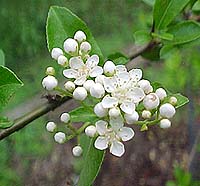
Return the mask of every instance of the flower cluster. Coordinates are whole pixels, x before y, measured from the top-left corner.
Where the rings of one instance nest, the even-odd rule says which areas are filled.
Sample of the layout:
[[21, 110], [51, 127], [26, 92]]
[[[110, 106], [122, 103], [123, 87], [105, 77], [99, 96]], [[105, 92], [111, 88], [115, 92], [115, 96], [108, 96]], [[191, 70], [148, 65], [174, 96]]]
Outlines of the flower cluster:
[[[77, 31], [74, 36], [74, 38], [69, 38], [65, 40], [63, 45], [64, 51], [59, 48], [53, 48], [51, 54], [52, 58], [56, 60], [63, 68], [63, 74], [67, 79], [62, 90], [66, 91], [67, 95], [71, 95], [73, 98], [82, 102], [88, 97], [95, 99], [98, 103], [94, 105], [94, 112], [99, 119], [97, 122], [85, 125], [82, 131], [73, 127], [70, 121], [70, 115], [67, 113], [63, 113], [60, 118], [61, 122], [66, 123], [75, 136], [84, 131], [87, 136], [95, 138], [94, 146], [100, 150], [104, 150], [108, 148], [113, 155], [120, 157], [124, 154], [125, 150], [123, 142], [130, 140], [134, 137], [134, 132], [132, 128], [124, 125], [138, 124], [144, 130], [148, 129], [148, 125], [159, 123], [161, 128], [167, 128], [171, 126], [171, 123], [169, 119], [173, 117], [176, 111], [175, 106], [177, 103], [177, 98], [172, 96], [171, 98], [163, 88], [159, 88], [155, 89], [148, 80], [142, 78], [143, 76], [141, 69], [133, 69], [129, 71], [127, 69], [124, 65], [116, 65], [111, 61], [109, 60], [104, 63], [103, 67], [99, 66], [100, 59], [97, 54], [90, 55], [91, 45], [87, 40], [85, 33], [82, 31]], [[54, 77], [55, 71], [52, 67], [48, 67], [46, 71], [47, 76], [43, 79], [42, 84], [45, 89], [50, 90], [58, 90], [58, 80]], [[71, 138], [64, 133], [59, 131], [55, 133], [54, 138], [56, 142], [63, 143]], [[48, 122], [46, 127], [49, 132], [53, 132], [57, 130], [56, 124], [53, 122]], [[82, 152], [82, 147], [79, 145], [74, 147], [72, 151], [75, 156], [80, 156]]]

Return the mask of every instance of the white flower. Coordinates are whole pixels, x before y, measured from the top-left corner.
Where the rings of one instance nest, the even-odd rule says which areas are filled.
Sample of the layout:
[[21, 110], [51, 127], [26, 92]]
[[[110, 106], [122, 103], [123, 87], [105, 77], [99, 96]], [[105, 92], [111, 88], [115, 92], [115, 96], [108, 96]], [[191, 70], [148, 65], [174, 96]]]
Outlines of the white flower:
[[116, 73], [128, 72], [127, 71], [127, 69], [125, 65], [117, 65], [116, 68]]
[[62, 115], [60, 117], [61, 122], [68, 123], [70, 120], [70, 115], [67, 113], [62, 113]]
[[80, 56], [78, 57], [72, 57], [69, 61], [69, 63], [70, 69], [67, 69], [63, 71], [63, 75], [68, 78], [75, 78], [75, 79], [74, 83], [77, 85], [83, 85], [85, 81], [86, 81], [89, 76], [92, 77], [96, 77], [101, 74], [103, 73], [103, 71], [102, 67], [98, 66], [97, 66], [99, 62], [99, 58], [97, 55], [93, 55], [87, 59], [86, 64], [84, 64]]
[[102, 104], [104, 108], [111, 108], [120, 105], [121, 110], [126, 113], [128, 114], [132, 114], [135, 110], [135, 104], [139, 103], [144, 97], [145, 96], [144, 91], [140, 88], [135, 86], [139, 78], [141, 78], [141, 72], [135, 69], [129, 72], [125, 72], [117, 73], [115, 76], [111, 77], [105, 77], [104, 80], [104, 87], [107, 92], [111, 94], [111, 96], [105, 96], [102, 101]]
[[139, 114], [135, 111], [131, 114], [126, 114], [124, 115], [125, 119], [128, 124], [134, 124], [137, 120], [138, 122], [139, 116]]
[[120, 115], [121, 113], [119, 108], [118, 107], [114, 107], [110, 109], [109, 110], [109, 116], [112, 117], [116, 117]]
[[105, 117], [108, 113], [108, 109], [106, 109], [103, 107], [101, 102], [99, 103], [97, 103], [94, 108], [94, 113], [99, 117]]
[[148, 80], [143, 79], [138, 82], [139, 87], [143, 89], [146, 94], [148, 94], [153, 91], [153, 88]]
[[103, 67], [104, 73], [105, 75], [109, 76], [113, 76], [114, 75], [116, 71], [116, 67], [114, 63], [111, 61], [106, 61], [106, 62]]
[[162, 105], [161, 106], [159, 110], [161, 116], [167, 118], [172, 118], [176, 112], [176, 111], [173, 105], [169, 104], [170, 103], [166, 103]]
[[158, 96], [154, 93], [149, 93], [151, 94], [146, 95], [143, 101], [144, 107], [148, 110], [150, 110], [156, 108], [160, 103]]
[[166, 96], [167, 98], [167, 94], [166, 91], [162, 88], [158, 88], [155, 92], [159, 98], [161, 100], [163, 100]]
[[81, 155], [83, 151], [82, 147], [78, 145], [78, 146], [73, 147], [72, 152], [72, 154], [76, 157], [82, 156]]
[[47, 75], [51, 75], [54, 76], [55, 74], [55, 69], [52, 67], [47, 67], [46, 72]]
[[65, 133], [61, 132], [57, 132], [54, 136], [54, 138], [56, 142], [61, 144], [65, 142], [66, 138], [66, 137]]
[[108, 123], [102, 120], [97, 121], [95, 125], [96, 125], [97, 133], [101, 136], [98, 136], [94, 144], [97, 149], [102, 150], [107, 149], [108, 147], [110, 148], [110, 152], [114, 155], [120, 157], [124, 154], [125, 151], [123, 143], [120, 141], [127, 141], [133, 138], [134, 134], [134, 132], [131, 128], [125, 127], [123, 127], [123, 122], [117, 119], [115, 120], [110, 122], [111, 127], [108, 127]]
[[151, 112], [148, 110], [143, 110], [142, 113], [142, 117], [145, 119], [147, 119], [151, 118]]
[[78, 87], [74, 90], [73, 94], [73, 98], [77, 100], [83, 101], [87, 96], [87, 92], [85, 88], [83, 87]]
[[160, 128], [166, 129], [167, 128], [171, 127], [171, 121], [167, 119], [162, 119], [160, 122]]
[[48, 122], [46, 126], [47, 131], [50, 132], [54, 132], [56, 128], [56, 124], [53, 122]]
[[44, 88], [48, 90], [53, 90], [56, 86], [57, 88], [58, 83], [57, 79], [53, 76], [49, 75], [47, 76], [42, 80], [42, 84]]
[[96, 133], [96, 127], [92, 125], [89, 125], [91, 126], [86, 127], [85, 132], [86, 135], [90, 137], [94, 137]]
[[102, 84], [98, 83], [95, 83], [90, 89], [90, 95], [93, 97], [98, 98], [102, 98], [104, 96], [105, 92], [105, 90]]
[[78, 51], [78, 45], [77, 41], [71, 38], [69, 38], [65, 40], [64, 43], [64, 48], [65, 52], [66, 52], [73, 55], [77, 53]]
[[51, 57], [56, 60], [57, 60], [60, 55], [63, 55], [63, 51], [59, 48], [53, 48], [51, 52]]
[[99, 75], [95, 78], [95, 82], [98, 83], [102, 84], [103, 86], [103, 80], [104, 82], [105, 75]]
[[177, 99], [177, 98], [173, 96], [171, 97], [170, 98], [169, 103], [175, 106], [176, 105], [178, 100]]
[[70, 81], [67, 81], [64, 85], [65, 89], [69, 91], [69, 92], [73, 92], [75, 88], [75, 86], [74, 82]]
[[64, 55], [60, 55], [58, 58], [58, 64], [62, 66], [66, 66], [68, 62], [68, 60]]
[[84, 82], [86, 83], [83, 84], [83, 86], [87, 91], [90, 91], [90, 88], [94, 86], [95, 84], [96, 83], [92, 80], [88, 80]]
[[74, 40], [75, 39], [80, 43], [85, 40], [86, 40], [86, 36], [84, 32], [80, 30], [76, 32], [74, 36]]
[[85, 41], [83, 42], [82, 42], [80, 46], [80, 50], [81, 54], [86, 54], [90, 52], [91, 48], [91, 46], [89, 42]]

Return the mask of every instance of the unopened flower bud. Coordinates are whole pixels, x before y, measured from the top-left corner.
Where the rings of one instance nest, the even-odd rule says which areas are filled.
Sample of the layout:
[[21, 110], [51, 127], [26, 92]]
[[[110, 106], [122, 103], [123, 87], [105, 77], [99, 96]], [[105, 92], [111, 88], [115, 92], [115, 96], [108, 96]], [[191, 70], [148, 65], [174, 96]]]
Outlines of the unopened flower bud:
[[173, 96], [171, 97], [170, 98], [169, 103], [175, 106], [177, 103], [177, 98]]
[[95, 114], [99, 117], [103, 117], [107, 115], [108, 113], [108, 109], [106, 109], [103, 107], [101, 102], [97, 104], [96, 104], [94, 108], [94, 110]]
[[66, 52], [73, 55], [73, 54], [77, 53], [78, 49], [78, 45], [77, 41], [71, 38], [69, 38], [65, 40], [64, 44], [64, 48], [65, 52]]
[[84, 32], [80, 30], [76, 32], [74, 36], [74, 40], [75, 39], [80, 43], [86, 40], [86, 36]]
[[137, 120], [138, 122], [139, 116], [139, 115], [136, 111], [134, 112], [132, 113], [134, 114], [126, 114], [124, 115], [125, 119], [128, 124], [134, 124]]
[[90, 88], [95, 85], [95, 82], [92, 80], [87, 80], [83, 85], [84, 88], [88, 91], [90, 91]]
[[91, 126], [86, 127], [85, 132], [86, 135], [90, 137], [94, 137], [96, 133], [96, 127], [92, 125], [89, 125]]
[[114, 107], [110, 109], [109, 112], [109, 116], [112, 117], [116, 117], [120, 115], [120, 109], [118, 107]]
[[75, 84], [71, 81], [67, 81], [64, 85], [65, 89], [70, 92], [73, 92], [75, 88]]
[[78, 145], [78, 146], [73, 147], [72, 152], [72, 154], [76, 157], [77, 157], [81, 156], [83, 151], [82, 147]]
[[160, 102], [158, 97], [155, 93], [151, 93], [147, 95], [146, 96], [143, 101], [144, 107], [148, 110], [150, 110], [156, 108], [159, 104]]
[[58, 64], [64, 67], [68, 65], [68, 60], [64, 55], [60, 55], [58, 58]]
[[51, 52], [51, 57], [56, 60], [57, 60], [60, 55], [63, 55], [63, 51], [59, 48], [53, 48]]
[[102, 84], [98, 83], [94, 84], [90, 89], [90, 92], [91, 96], [95, 97], [96, 98], [102, 98], [104, 96], [105, 92], [105, 90]]
[[56, 124], [53, 122], [48, 122], [46, 126], [47, 131], [50, 132], [54, 132], [56, 128]]
[[151, 112], [147, 110], [143, 110], [142, 112], [142, 116], [144, 119], [148, 119], [151, 118]]
[[87, 92], [85, 88], [83, 87], [78, 87], [74, 90], [73, 94], [73, 98], [77, 100], [83, 101], [87, 96]]
[[85, 54], [90, 52], [91, 48], [91, 46], [89, 42], [85, 41], [86, 42], [82, 42], [80, 46], [80, 50], [82, 54], [83, 52]]
[[155, 92], [157, 96], [158, 96], [160, 100], [163, 100], [166, 96], [167, 98], [167, 94], [166, 91], [162, 88], [158, 88]]
[[62, 113], [60, 117], [61, 122], [68, 123], [70, 120], [70, 115], [67, 113]]
[[46, 71], [46, 75], [50, 75], [54, 76], [55, 74], [55, 69], [52, 67], [47, 67]]
[[42, 84], [44, 88], [48, 90], [53, 90], [56, 86], [57, 88], [58, 83], [57, 79], [53, 76], [49, 75], [47, 76], [42, 80]]
[[104, 74], [108, 76], [110, 76], [114, 75], [115, 71], [116, 73], [116, 68], [115, 64], [111, 61], [107, 61], [104, 65], [103, 70], [104, 70]]
[[148, 94], [153, 91], [153, 89], [149, 81], [144, 79], [142, 81], [141, 79], [138, 83], [139, 87], [142, 88], [145, 93]]
[[105, 75], [99, 75], [95, 78], [95, 82], [98, 83], [102, 84], [103, 86], [103, 80], [104, 82]]
[[65, 133], [61, 132], [57, 132], [54, 136], [54, 139], [56, 142], [61, 144], [65, 142], [66, 138], [66, 137]]
[[161, 116], [165, 118], [172, 118], [176, 112], [176, 111], [173, 105], [169, 104], [170, 103], [166, 103], [162, 105], [161, 106], [159, 110]]
[[162, 119], [160, 122], [160, 128], [166, 129], [167, 128], [171, 127], [171, 121], [167, 119]]

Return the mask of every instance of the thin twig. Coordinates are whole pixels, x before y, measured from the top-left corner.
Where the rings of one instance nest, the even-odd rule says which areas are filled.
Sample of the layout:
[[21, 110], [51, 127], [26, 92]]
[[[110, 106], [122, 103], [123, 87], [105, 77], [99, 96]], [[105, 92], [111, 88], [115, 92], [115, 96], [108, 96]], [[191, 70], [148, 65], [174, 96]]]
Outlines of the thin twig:
[[62, 98], [58, 98], [51, 100], [48, 101], [43, 105], [36, 109], [29, 112], [23, 116], [19, 118], [14, 121], [14, 125], [12, 127], [5, 129], [4, 130], [0, 132], [0, 140], [1, 140], [7, 137], [13, 133], [23, 128], [31, 122], [40, 117], [60, 106], [68, 100], [71, 99], [68, 97], [64, 97]]

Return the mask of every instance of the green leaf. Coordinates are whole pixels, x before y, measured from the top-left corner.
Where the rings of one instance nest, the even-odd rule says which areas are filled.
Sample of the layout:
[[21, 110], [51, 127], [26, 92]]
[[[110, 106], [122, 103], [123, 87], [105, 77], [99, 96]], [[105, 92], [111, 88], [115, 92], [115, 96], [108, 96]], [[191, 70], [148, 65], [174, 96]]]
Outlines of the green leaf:
[[150, 6], [154, 6], [155, 2], [155, 0], [141, 0], [144, 2], [148, 5]]
[[173, 26], [168, 29], [168, 32], [174, 35], [174, 39], [171, 41], [167, 41], [165, 42], [171, 44], [176, 45], [183, 44], [191, 42], [197, 40], [199, 37], [200, 39], [200, 24], [194, 21], [183, 21], [183, 22], [176, 24], [178, 25]]
[[164, 32], [159, 32], [161, 33], [152, 33], [152, 36], [156, 38], [159, 38], [165, 40], [171, 40], [169, 41], [173, 40], [174, 36], [172, 34]]
[[163, 59], [168, 59], [175, 55], [177, 55], [175, 54], [179, 51], [178, 50], [174, 45], [165, 45], [161, 48], [160, 53], [160, 58]]
[[48, 48], [50, 52], [54, 47], [58, 47], [63, 48], [63, 44], [65, 39], [69, 37], [73, 37], [76, 31], [81, 30], [85, 32], [87, 36], [87, 41], [90, 42], [90, 43], [92, 47], [91, 54], [98, 54], [100, 58], [100, 64], [103, 64], [103, 56], [101, 51], [90, 31], [84, 22], [78, 17], [69, 10], [66, 8], [62, 7], [52, 6], [49, 11], [47, 21], [47, 31], [46, 29], [47, 34], [47, 38]]
[[85, 135], [82, 135], [80, 141], [80, 145], [82, 146], [83, 150], [83, 158], [84, 164], [81, 171], [79, 180], [78, 185], [79, 186], [91, 186], [95, 179], [100, 169], [103, 159], [104, 159], [105, 151], [102, 151], [95, 148], [94, 145], [95, 138], [90, 138]]
[[0, 109], [7, 104], [12, 95], [22, 86], [23, 86], [23, 83], [21, 81], [12, 71], [5, 67], [1, 66], [0, 67], [0, 75], [1, 73], [0, 80]]
[[93, 123], [99, 119], [95, 114], [93, 111], [93, 107], [79, 107], [69, 112], [71, 118], [71, 122], [91, 122]]
[[165, 29], [174, 19], [182, 10], [189, 2], [191, 0], [156, 0], [154, 7], [154, 11], [153, 16], [155, 24], [155, 28], [159, 30]]
[[151, 40], [152, 39], [150, 33], [148, 31], [144, 30], [138, 30], [140, 31], [136, 31], [134, 34], [135, 44], [138, 45], [143, 45], [149, 43]]
[[155, 45], [153, 46], [146, 51], [142, 53], [142, 57], [143, 57], [152, 61], [153, 62], [154, 61], [158, 61], [160, 58], [160, 51], [161, 47], [157, 45]]
[[15, 122], [11, 121], [6, 117], [0, 117], [0, 129], [3, 129], [11, 127], [14, 123]]
[[129, 62], [129, 58], [123, 54], [119, 52], [117, 52], [108, 56], [108, 60], [112, 60], [116, 65], [124, 65]]
[[199, 11], [200, 11], [200, 1], [194, 0], [196, 1], [190, 3], [193, 3], [192, 6], [193, 4], [192, 11], [196, 11], [194, 12]]
[[0, 66], [5, 66], [5, 58], [4, 53], [0, 48]]

